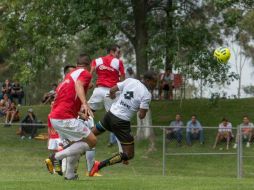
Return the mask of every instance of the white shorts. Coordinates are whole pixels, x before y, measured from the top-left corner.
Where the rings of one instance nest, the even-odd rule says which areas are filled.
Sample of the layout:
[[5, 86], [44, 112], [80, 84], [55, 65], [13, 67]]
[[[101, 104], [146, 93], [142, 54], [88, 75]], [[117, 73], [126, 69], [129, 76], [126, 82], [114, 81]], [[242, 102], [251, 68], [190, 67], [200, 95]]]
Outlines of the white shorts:
[[61, 142], [60, 138], [50, 138], [48, 142], [48, 149], [51, 150], [57, 150], [59, 146], [59, 142], [60, 144]]
[[82, 139], [87, 137], [90, 133], [91, 132], [89, 128], [87, 126], [86, 122], [80, 119], [76, 119], [74, 118], [72, 119], [50, 119], [50, 121], [53, 127], [58, 133], [59, 134], [61, 139], [67, 139], [71, 141], [78, 141]]
[[93, 92], [93, 93], [88, 102], [91, 109], [93, 110], [97, 110], [102, 109], [102, 103], [104, 103], [104, 107], [107, 112], [115, 101], [117, 101], [118, 97], [114, 99], [110, 99], [112, 98], [108, 97], [110, 88], [104, 87], [96, 87]]

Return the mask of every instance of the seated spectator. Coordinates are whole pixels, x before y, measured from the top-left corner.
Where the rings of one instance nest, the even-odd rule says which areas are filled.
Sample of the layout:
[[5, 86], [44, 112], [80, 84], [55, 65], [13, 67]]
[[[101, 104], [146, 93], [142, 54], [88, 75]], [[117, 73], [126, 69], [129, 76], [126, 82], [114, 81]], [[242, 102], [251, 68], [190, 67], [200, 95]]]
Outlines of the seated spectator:
[[170, 126], [170, 128], [166, 128], [166, 138], [169, 140], [176, 139], [179, 145], [182, 143], [182, 128], [184, 125], [184, 124], [181, 119], [181, 115], [180, 114], [176, 114], [175, 119], [174, 121], [171, 121]]
[[228, 118], [223, 118], [222, 121], [223, 122], [219, 124], [219, 127], [218, 132], [216, 136], [215, 142], [213, 148], [215, 149], [217, 145], [218, 142], [224, 140], [226, 140], [227, 143], [226, 146], [227, 151], [229, 149], [229, 145], [230, 141], [233, 137], [232, 130], [232, 124], [226, 119]]
[[10, 106], [7, 110], [5, 120], [5, 126], [9, 126], [11, 125], [13, 121], [19, 121], [19, 112], [16, 106], [15, 102], [12, 102]]
[[[243, 123], [241, 123], [239, 127], [240, 127], [242, 136], [242, 139], [245, 141], [247, 141], [246, 146], [247, 148], [250, 147], [251, 142], [254, 132], [253, 134], [254, 130], [254, 126], [253, 123], [251, 123], [248, 116], [244, 116], [243, 119]], [[237, 148], [237, 144], [239, 140], [239, 135], [241, 135], [237, 133], [236, 137], [236, 141], [233, 148]]]
[[203, 129], [200, 123], [196, 118], [196, 115], [192, 115], [191, 120], [187, 123], [186, 134], [186, 140], [188, 145], [191, 146], [192, 144], [192, 140], [198, 139], [200, 143], [200, 144], [204, 144], [204, 136]]
[[51, 103], [54, 99], [55, 97], [55, 91], [57, 87], [57, 84], [53, 84], [52, 87], [53, 87], [52, 90], [51, 90], [47, 93], [45, 93], [43, 98], [42, 101], [43, 104]]
[[21, 139], [24, 139], [26, 134], [30, 134], [29, 139], [35, 138], [33, 137], [36, 135], [37, 129], [37, 125], [33, 125], [37, 123], [37, 119], [34, 113], [33, 114], [33, 110], [34, 109], [30, 108], [29, 107], [28, 112], [24, 119], [21, 121], [20, 132]]
[[17, 98], [18, 100], [18, 104], [22, 105], [20, 104], [22, 104], [22, 99], [24, 96], [24, 92], [21, 86], [17, 80], [16, 79], [11, 88], [11, 94], [10, 92], [12, 101], [14, 99], [12, 98]]
[[11, 104], [11, 101], [6, 93], [5, 95], [4, 93], [3, 98], [4, 99], [0, 100], [0, 116], [5, 116], [7, 111]]
[[7, 96], [10, 97], [11, 89], [11, 84], [9, 79], [6, 79], [4, 84], [2, 86], [2, 90], [1, 88], [2, 95], [0, 99], [3, 99], [4, 94], [5, 94], [9, 95]]

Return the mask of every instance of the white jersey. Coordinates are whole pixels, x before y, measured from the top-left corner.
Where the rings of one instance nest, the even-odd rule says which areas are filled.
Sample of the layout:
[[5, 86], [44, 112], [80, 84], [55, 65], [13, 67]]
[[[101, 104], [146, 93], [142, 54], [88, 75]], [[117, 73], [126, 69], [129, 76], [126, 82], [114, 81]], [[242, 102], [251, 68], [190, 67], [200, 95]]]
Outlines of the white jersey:
[[122, 82], [117, 83], [118, 88], [121, 92], [119, 99], [114, 103], [112, 105], [110, 109], [110, 112], [114, 115], [121, 119], [128, 121], [130, 121], [133, 114], [139, 110], [139, 108], [144, 109], [149, 109], [149, 104], [151, 100], [151, 94], [145, 86], [138, 80], [132, 78], [128, 78]]
[[226, 126], [223, 125], [223, 123], [219, 124], [219, 127], [218, 131], [221, 132], [232, 132], [232, 124], [229, 122], [228, 121]]

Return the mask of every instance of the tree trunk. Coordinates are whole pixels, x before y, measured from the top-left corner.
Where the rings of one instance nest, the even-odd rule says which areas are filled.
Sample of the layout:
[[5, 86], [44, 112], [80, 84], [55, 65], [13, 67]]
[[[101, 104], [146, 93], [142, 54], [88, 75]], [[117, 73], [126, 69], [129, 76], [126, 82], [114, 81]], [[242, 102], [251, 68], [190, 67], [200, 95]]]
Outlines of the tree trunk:
[[165, 67], [167, 69], [171, 69], [172, 72], [172, 63], [173, 59], [172, 48], [174, 41], [173, 42], [173, 37], [171, 36], [173, 32], [173, 0], [167, 0], [167, 4], [166, 13], [167, 14], [166, 21], [166, 50]]
[[147, 13], [147, 8], [146, 1], [144, 0], [132, 0], [132, 4], [134, 13], [135, 27], [135, 37], [134, 44], [133, 44], [135, 49], [136, 59], [137, 77], [140, 78], [140, 74], [141, 75], [146, 71], [148, 70], [148, 66], [147, 49], [148, 40], [147, 27], [146, 19]]

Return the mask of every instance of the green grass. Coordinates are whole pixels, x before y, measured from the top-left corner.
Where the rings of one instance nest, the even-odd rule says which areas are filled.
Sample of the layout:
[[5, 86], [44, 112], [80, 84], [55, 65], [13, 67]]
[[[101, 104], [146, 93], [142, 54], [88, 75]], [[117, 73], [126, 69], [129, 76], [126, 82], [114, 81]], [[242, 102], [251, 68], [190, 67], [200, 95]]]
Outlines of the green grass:
[[[54, 188], [64, 190], [75, 189], [143, 189], [148, 190], [152, 189], [199, 190], [210, 190], [253, 189], [254, 166], [252, 158], [244, 158], [244, 179], [240, 180], [236, 179], [236, 156], [174, 156], [168, 156], [166, 162], [166, 176], [162, 176], [162, 133], [161, 129], [156, 129], [156, 145], [157, 151], [152, 153], [147, 153], [148, 144], [147, 140], [142, 141], [135, 144], [136, 153], [135, 157], [128, 166], [120, 164], [110, 167], [105, 168], [100, 172], [105, 176], [98, 178], [93, 178], [85, 177], [84, 173], [85, 169], [85, 158], [82, 159], [79, 169], [80, 181], [64, 181], [62, 177], [48, 174], [43, 162], [48, 155], [45, 141], [27, 140], [21, 140], [14, 134], [18, 126], [14, 126], [7, 128], [0, 126], [0, 189], [22, 189], [26, 190], [43, 189], [49, 189]], [[252, 106], [254, 103], [254, 99], [245, 99], [241, 100], [221, 100], [217, 107], [210, 107], [207, 100], [185, 100], [180, 107], [180, 101], [171, 102], [163, 101], [156, 101], [152, 103], [152, 113], [154, 125], [167, 125], [170, 120], [174, 118], [175, 113], [180, 112], [183, 116], [185, 122], [190, 118], [191, 114], [196, 113], [203, 125], [217, 126], [220, 121], [222, 116], [227, 116], [235, 126], [240, 123], [242, 115], [247, 113], [250, 117], [254, 116], [254, 110]], [[177, 147], [175, 142], [167, 143], [166, 149], [168, 153], [193, 152], [230, 152], [234, 154], [235, 150], [231, 149], [228, 151], [218, 149], [226, 147], [222, 143], [216, 150], [210, 149], [214, 140], [215, 130], [205, 130], [206, 143], [202, 146], [197, 143], [190, 147], [185, 146]], [[105, 134], [97, 138], [99, 139], [97, 148], [96, 157], [99, 161], [110, 156], [117, 151], [117, 147], [110, 148], [106, 147], [108, 135]], [[42, 121], [46, 122], [46, 117], [49, 110], [49, 106], [33, 106], [35, 112]], [[244, 155], [250, 156], [254, 155], [254, 145], [249, 149], [244, 148]], [[28, 107], [21, 106], [21, 114], [24, 115]], [[97, 118], [101, 118], [104, 112], [97, 112]], [[47, 129], [40, 129], [41, 132]], [[132, 123], [135, 124], [135, 118]]]

